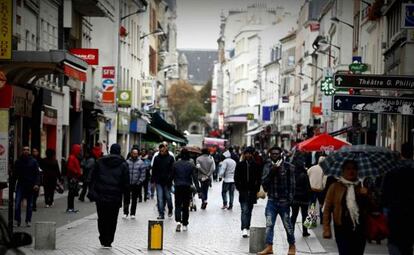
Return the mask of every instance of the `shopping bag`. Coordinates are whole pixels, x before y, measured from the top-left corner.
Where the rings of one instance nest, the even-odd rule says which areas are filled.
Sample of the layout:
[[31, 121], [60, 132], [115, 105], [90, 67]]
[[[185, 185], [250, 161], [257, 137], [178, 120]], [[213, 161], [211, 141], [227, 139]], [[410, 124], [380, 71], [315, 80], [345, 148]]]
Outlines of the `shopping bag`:
[[267, 194], [264, 190], [262, 186], [261, 184], [260, 189], [257, 193], [257, 198], [264, 199], [265, 199]]
[[377, 213], [373, 214], [369, 214], [367, 217], [366, 222], [366, 237], [368, 240], [372, 240], [379, 241], [387, 238], [389, 234], [389, 230], [387, 220], [384, 214], [382, 213]]
[[62, 194], [64, 192], [64, 188], [62, 183], [61, 182], [57, 182], [56, 184], [56, 188], [55, 189], [57, 193]]
[[306, 218], [304, 223], [303, 224], [306, 228], [310, 229], [318, 227], [317, 226], [318, 215], [317, 213], [316, 206], [313, 202], [310, 207], [308, 211], [308, 214]]

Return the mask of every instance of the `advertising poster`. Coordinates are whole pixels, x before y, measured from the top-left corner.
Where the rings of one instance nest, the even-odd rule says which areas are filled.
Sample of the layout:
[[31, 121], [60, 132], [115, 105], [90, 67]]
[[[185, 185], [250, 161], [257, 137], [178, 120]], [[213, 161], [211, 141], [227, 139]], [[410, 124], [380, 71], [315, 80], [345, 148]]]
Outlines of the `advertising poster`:
[[0, 182], [7, 182], [8, 176], [8, 143], [9, 141], [8, 136], [9, 114], [7, 110], [1, 109], [0, 110]]

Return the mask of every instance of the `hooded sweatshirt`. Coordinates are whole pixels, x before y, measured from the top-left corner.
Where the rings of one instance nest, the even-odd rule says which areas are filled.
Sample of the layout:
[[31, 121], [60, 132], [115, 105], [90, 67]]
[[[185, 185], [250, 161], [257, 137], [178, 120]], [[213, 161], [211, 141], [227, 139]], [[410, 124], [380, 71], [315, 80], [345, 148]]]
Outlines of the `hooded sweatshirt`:
[[225, 160], [222, 161], [220, 165], [220, 167], [219, 176], [224, 178], [223, 182], [224, 181], [226, 183], [234, 183], [234, 174], [236, 166], [237, 163], [231, 158], [231, 153], [228, 151], [227, 151], [223, 153], [223, 156], [225, 156]]
[[196, 165], [199, 171], [198, 172], [198, 179], [202, 181], [204, 181], [210, 178], [210, 177], [213, 173], [215, 169], [215, 163], [213, 159], [208, 155], [207, 154], [203, 154], [196, 159]]
[[72, 147], [70, 155], [68, 158], [67, 167], [67, 177], [70, 178], [80, 179], [82, 174], [81, 171], [80, 163], [78, 159], [78, 157], [81, 151], [81, 146], [78, 144], [73, 144]]

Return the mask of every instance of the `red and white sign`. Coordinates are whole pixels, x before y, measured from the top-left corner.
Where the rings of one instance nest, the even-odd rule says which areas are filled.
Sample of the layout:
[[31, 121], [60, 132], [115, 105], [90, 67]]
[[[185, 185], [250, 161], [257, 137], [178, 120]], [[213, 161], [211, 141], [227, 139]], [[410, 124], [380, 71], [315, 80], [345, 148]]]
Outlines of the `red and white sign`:
[[82, 59], [90, 65], [98, 65], [99, 63], [99, 50], [97, 49], [79, 48], [72, 48], [74, 49], [70, 49], [70, 52], [75, 55]]
[[217, 99], [217, 93], [216, 89], [212, 89], [211, 91], [210, 102], [212, 103], [216, 103]]
[[114, 79], [115, 77], [115, 67], [113, 66], [103, 66], [102, 69], [102, 78], [107, 79]]
[[67, 76], [71, 77], [80, 81], [86, 82], [87, 78], [86, 71], [76, 67], [68, 63], [64, 63], [64, 72]]

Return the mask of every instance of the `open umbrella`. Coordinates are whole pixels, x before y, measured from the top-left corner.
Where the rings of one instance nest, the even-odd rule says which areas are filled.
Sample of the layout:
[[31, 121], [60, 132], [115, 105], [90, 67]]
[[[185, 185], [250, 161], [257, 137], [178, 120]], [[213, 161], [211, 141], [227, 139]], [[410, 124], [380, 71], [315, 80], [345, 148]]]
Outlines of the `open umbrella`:
[[193, 146], [186, 146], [182, 148], [186, 148], [189, 152], [197, 154], [201, 154], [201, 149], [199, 147]]
[[353, 160], [357, 163], [358, 169], [358, 177], [362, 179], [369, 176], [376, 177], [382, 175], [396, 167], [399, 156], [399, 154], [386, 148], [367, 145], [354, 145], [352, 146], [346, 146], [327, 156], [324, 161], [321, 162], [320, 165], [326, 175], [340, 176], [342, 173], [342, 166], [345, 161], [349, 160]]
[[350, 145], [350, 143], [348, 143], [339, 139], [333, 137], [326, 133], [325, 133], [318, 135], [306, 140], [302, 142], [297, 145], [297, 149], [300, 151], [310, 152], [313, 151], [334, 151], [346, 146]]

